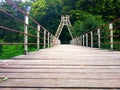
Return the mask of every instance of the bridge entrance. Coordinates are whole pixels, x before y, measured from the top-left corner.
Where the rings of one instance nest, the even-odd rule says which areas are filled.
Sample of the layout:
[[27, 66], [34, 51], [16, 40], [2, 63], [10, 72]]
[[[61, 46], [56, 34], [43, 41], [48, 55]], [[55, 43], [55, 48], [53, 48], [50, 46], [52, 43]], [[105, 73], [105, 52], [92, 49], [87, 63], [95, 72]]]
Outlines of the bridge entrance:
[[[57, 30], [55, 36], [56, 37], [62, 40], [65, 40], [61, 42], [64, 43], [70, 43], [67, 41], [70, 41], [72, 37], [72, 40], [75, 36], [75, 33], [73, 28], [71, 24], [69, 15], [64, 16], [63, 14], [61, 17], [61, 20]], [[69, 32], [69, 35], [66, 33]], [[65, 30], [64, 31], [64, 32], [61, 31]], [[68, 32], [67, 30], [68, 28]], [[61, 34], [62, 34], [62, 35], [61, 36]]]
[[61, 44], [69, 44], [70, 43], [70, 39], [71, 41], [72, 39], [69, 33], [67, 26], [64, 26], [63, 29], [63, 31], [62, 31], [60, 36], [59, 39], [61, 42]]

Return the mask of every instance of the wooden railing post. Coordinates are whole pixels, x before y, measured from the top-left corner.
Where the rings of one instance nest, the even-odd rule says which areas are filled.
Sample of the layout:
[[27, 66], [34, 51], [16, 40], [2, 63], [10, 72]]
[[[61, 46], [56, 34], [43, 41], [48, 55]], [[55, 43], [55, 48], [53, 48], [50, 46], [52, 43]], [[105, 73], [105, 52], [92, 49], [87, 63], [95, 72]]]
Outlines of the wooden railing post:
[[79, 41], [77, 36], [76, 41], [76, 45], [78, 45]]
[[58, 43], [58, 40], [55, 36], [55, 45], [59, 44]]
[[78, 45], [80, 45], [81, 41], [79, 36], [78, 39]]
[[82, 36], [80, 36], [81, 42], [81, 47], [82, 45], [82, 41], [83, 43], [82, 39], [83, 41]]
[[50, 45], [50, 33], [48, 31], [48, 48]]
[[28, 32], [28, 26], [26, 24], [30, 24], [29, 23], [29, 19], [28, 16], [25, 16], [25, 21], [26, 25], [25, 23], [24, 26], [24, 34], [25, 32], [24, 37], [24, 54], [26, 55], [28, 51], [28, 34], [27, 36]]
[[83, 47], [85, 43], [84, 34], [82, 40], [83, 38]]
[[51, 44], [53, 48], [54, 45], [54, 36], [52, 35], [51, 40]]
[[54, 45], [58, 44], [57, 43], [57, 39], [54, 35]]
[[75, 46], [76, 44], [76, 37], [74, 40]]
[[77, 37], [75, 40], [75, 44], [77, 45]]
[[57, 42], [57, 40], [55, 36], [53, 36], [53, 46], [55, 46]]
[[41, 49], [40, 48], [40, 25], [38, 25], [37, 28], [38, 32], [37, 30], [37, 50]]
[[50, 34], [50, 48], [52, 45], [52, 34]]
[[90, 32], [91, 38], [91, 47], [93, 47], [93, 32], [92, 31]]
[[72, 43], [74, 46], [74, 39], [73, 37]]
[[77, 42], [78, 46], [80, 43], [80, 39], [81, 38], [77, 37]]
[[100, 33], [100, 29], [97, 29], [98, 39], [98, 48], [102, 47], [101, 46], [101, 38]]
[[79, 37], [77, 37], [77, 45], [79, 45]]
[[86, 45], [88, 48], [88, 34], [86, 32]]
[[42, 48], [46, 48], [46, 30], [44, 30], [44, 47]]
[[73, 45], [75, 45], [75, 37], [73, 40]]
[[74, 38], [74, 45], [76, 45], [76, 38]]
[[57, 43], [56, 43], [58, 46], [59, 42], [58, 38], [55, 39], [57, 39]]
[[113, 48], [113, 25], [112, 22], [109, 26], [110, 32], [110, 47], [112, 51]]
[[74, 38], [74, 45], [76, 45], [76, 38]]

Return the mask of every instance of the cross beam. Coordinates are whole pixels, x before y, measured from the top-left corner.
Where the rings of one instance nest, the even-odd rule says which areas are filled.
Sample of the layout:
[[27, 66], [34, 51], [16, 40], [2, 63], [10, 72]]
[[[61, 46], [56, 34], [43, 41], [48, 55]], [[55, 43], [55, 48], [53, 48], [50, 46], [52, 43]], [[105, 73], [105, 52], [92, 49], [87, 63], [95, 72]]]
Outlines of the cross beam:
[[70, 34], [73, 40], [73, 35], [72, 35], [70, 27], [72, 27], [70, 21], [69, 16], [67, 14], [66, 16], [62, 15], [61, 17], [61, 21], [58, 28], [56, 33], [55, 36], [55, 37], [59, 38], [60, 35], [64, 26], [66, 25]]

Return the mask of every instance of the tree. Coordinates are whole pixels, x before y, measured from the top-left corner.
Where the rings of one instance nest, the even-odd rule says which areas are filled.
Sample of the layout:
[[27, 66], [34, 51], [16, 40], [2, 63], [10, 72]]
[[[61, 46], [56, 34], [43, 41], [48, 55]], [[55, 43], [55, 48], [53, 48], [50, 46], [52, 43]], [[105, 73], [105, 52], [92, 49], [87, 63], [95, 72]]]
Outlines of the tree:
[[47, 8], [46, 3], [46, 1], [44, 0], [35, 0], [37, 1], [33, 3], [31, 7], [31, 12], [30, 12], [32, 17], [39, 22], [41, 21], [44, 16], [45, 14], [46, 16], [46, 12], [45, 12]]
[[98, 15], [95, 16], [89, 13], [83, 12], [85, 11], [78, 10], [74, 10], [72, 11], [71, 12], [71, 16], [73, 20], [75, 20], [74, 24], [73, 25], [73, 26], [76, 31], [78, 36], [79, 36], [90, 31], [91, 30], [95, 29], [100, 26], [103, 25], [104, 25], [104, 23], [101, 19], [101, 16], [96, 16]]
[[113, 20], [117, 18], [119, 18], [120, 6], [120, 0], [78, 0], [76, 4], [76, 9], [82, 10], [90, 13], [94, 15], [102, 15], [102, 18], [107, 21], [109, 21]]

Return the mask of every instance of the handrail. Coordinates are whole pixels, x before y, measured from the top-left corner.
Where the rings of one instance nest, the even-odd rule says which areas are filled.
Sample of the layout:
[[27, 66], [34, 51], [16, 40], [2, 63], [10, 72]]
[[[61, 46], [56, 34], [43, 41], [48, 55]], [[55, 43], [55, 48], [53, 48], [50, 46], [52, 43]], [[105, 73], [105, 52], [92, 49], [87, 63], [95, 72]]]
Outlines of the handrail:
[[[0, 10], [0, 11], [4, 13], [8, 16], [17, 20], [21, 23], [27, 25], [33, 29], [33, 30], [37, 30], [38, 32], [37, 28], [35, 28], [35, 27], [25, 23], [25, 22], [18, 18], [12, 15], [1, 9]], [[40, 31], [39, 31], [39, 32], [44, 33]]]
[[[4, 10], [0, 9], [0, 13], [1, 12], [5, 15], [6, 15], [10, 18], [14, 19], [18, 22], [20, 23], [24, 26], [23, 30], [24, 28], [24, 32], [22, 31], [17, 30], [13, 28], [8, 27], [1, 25], [0, 26], [1, 29], [6, 30], [12, 32], [13, 32], [24, 35], [24, 42], [0, 42], [0, 45], [24, 45], [24, 54], [27, 54], [28, 50], [28, 45], [37, 45], [37, 50], [41, 49], [40, 48], [40, 45], [43, 45], [43, 49], [44, 48], [56, 45], [58, 44], [57, 42], [59, 41], [58, 38], [57, 38], [45, 28], [36, 21], [29, 15], [21, 9], [10, 0], [6, 0], [7, 3], [10, 3], [8, 4], [15, 8], [24, 15], [26, 19], [25, 20], [25, 21], [22, 20], [16, 17], [15, 16], [8, 13]], [[28, 27], [31, 28], [31, 29], [36, 31], [38, 33], [36, 33], [37, 35], [30, 34], [28, 31]], [[37, 26], [38, 27], [35, 27], [31, 25], [30, 24], [29, 26], [28, 19], [32, 20]], [[36, 39], [35, 43], [33, 42], [29, 43], [28, 38], [28, 37], [32, 37]], [[55, 42], [53, 42], [54, 37], [57, 41]], [[41, 31], [42, 29], [43, 31], [43, 32]], [[42, 41], [42, 42], [39, 41], [43, 40]]]
[[[116, 44], [120, 44], [120, 33], [116, 33], [116, 30], [120, 30], [120, 24], [119, 26], [120, 22], [120, 18], [116, 19], [113, 21], [109, 23], [99, 27], [95, 29], [88, 31], [90, 32], [85, 33], [78, 37], [73, 39], [70, 43], [73, 44], [77, 45], [86, 46], [98, 48], [105, 48], [110, 47], [111, 50], [115, 49], [118, 50], [116, 46]], [[114, 38], [117, 38], [117, 41], [114, 40]], [[116, 25], [118, 26], [115, 26]]]

